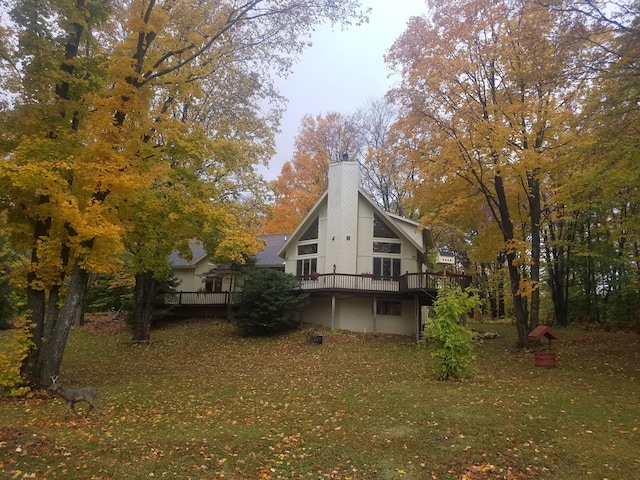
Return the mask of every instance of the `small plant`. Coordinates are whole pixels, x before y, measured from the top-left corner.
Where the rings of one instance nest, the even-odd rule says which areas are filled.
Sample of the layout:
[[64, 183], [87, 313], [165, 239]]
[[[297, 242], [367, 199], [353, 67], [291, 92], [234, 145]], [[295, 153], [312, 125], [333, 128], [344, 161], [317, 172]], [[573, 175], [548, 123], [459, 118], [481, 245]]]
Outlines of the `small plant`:
[[481, 303], [473, 290], [462, 291], [458, 286], [440, 291], [434, 306], [435, 317], [425, 325], [425, 338], [432, 340], [435, 349], [431, 355], [436, 359], [438, 375], [441, 380], [460, 379], [466, 374], [470, 365], [474, 358], [473, 351], [473, 334], [468, 328], [460, 324], [460, 319], [469, 312], [478, 307]]

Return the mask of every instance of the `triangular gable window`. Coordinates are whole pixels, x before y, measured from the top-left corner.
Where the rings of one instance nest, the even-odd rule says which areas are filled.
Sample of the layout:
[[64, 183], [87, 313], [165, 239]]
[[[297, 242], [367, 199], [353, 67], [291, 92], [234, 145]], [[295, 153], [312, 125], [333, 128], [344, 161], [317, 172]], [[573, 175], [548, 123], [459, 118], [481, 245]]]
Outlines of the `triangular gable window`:
[[401, 238], [394, 233], [392, 229], [388, 226], [378, 214], [374, 214], [374, 219], [373, 236], [379, 238]]
[[318, 223], [319, 225], [318, 217], [316, 217], [309, 227], [302, 236], [299, 240], [300, 241], [318, 239]]

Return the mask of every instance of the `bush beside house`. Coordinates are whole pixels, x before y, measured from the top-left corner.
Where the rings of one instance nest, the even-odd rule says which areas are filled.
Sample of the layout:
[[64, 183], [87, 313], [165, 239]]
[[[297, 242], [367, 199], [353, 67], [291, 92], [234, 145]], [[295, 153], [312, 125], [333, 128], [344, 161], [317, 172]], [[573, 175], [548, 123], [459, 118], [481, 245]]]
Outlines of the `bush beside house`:
[[265, 336], [285, 332], [297, 328], [299, 324], [298, 316], [307, 302], [307, 295], [300, 290], [298, 279], [294, 276], [280, 271], [269, 269], [255, 269], [246, 279], [233, 312], [233, 320], [242, 335], [249, 336]]

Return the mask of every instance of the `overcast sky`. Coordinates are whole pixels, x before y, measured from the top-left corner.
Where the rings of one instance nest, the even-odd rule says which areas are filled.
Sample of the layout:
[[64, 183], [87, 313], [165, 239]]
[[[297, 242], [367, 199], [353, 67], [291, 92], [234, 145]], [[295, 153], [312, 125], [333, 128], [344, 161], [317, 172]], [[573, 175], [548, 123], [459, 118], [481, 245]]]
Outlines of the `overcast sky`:
[[313, 46], [307, 49], [289, 77], [276, 82], [280, 91], [288, 100], [287, 109], [281, 121], [281, 132], [276, 139], [277, 153], [271, 161], [268, 169], [261, 168], [260, 172], [271, 181], [279, 176], [283, 163], [291, 159], [301, 119], [305, 114], [318, 115], [333, 111], [348, 114], [365, 105], [367, 100], [381, 98], [394, 82], [384, 62], [383, 57], [395, 40], [402, 34], [410, 17], [425, 14], [427, 10], [425, 0], [362, 0], [363, 6], [372, 8], [369, 23], [358, 27], [354, 26], [344, 31], [326, 26], [318, 28], [312, 38]]

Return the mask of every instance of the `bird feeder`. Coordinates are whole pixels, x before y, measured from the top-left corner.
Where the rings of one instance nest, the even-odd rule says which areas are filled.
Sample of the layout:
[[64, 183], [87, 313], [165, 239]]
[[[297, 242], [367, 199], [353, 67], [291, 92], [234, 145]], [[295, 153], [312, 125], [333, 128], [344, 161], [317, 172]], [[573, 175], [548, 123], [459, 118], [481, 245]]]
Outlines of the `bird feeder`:
[[[548, 368], [552, 368], [556, 366], [556, 354], [553, 350], [552, 345], [552, 340], [559, 340], [559, 337], [550, 327], [542, 325], [535, 328], [528, 336], [529, 341], [535, 348], [534, 352], [535, 366]], [[543, 338], [548, 339], [548, 348], [544, 351], [542, 343]]]

